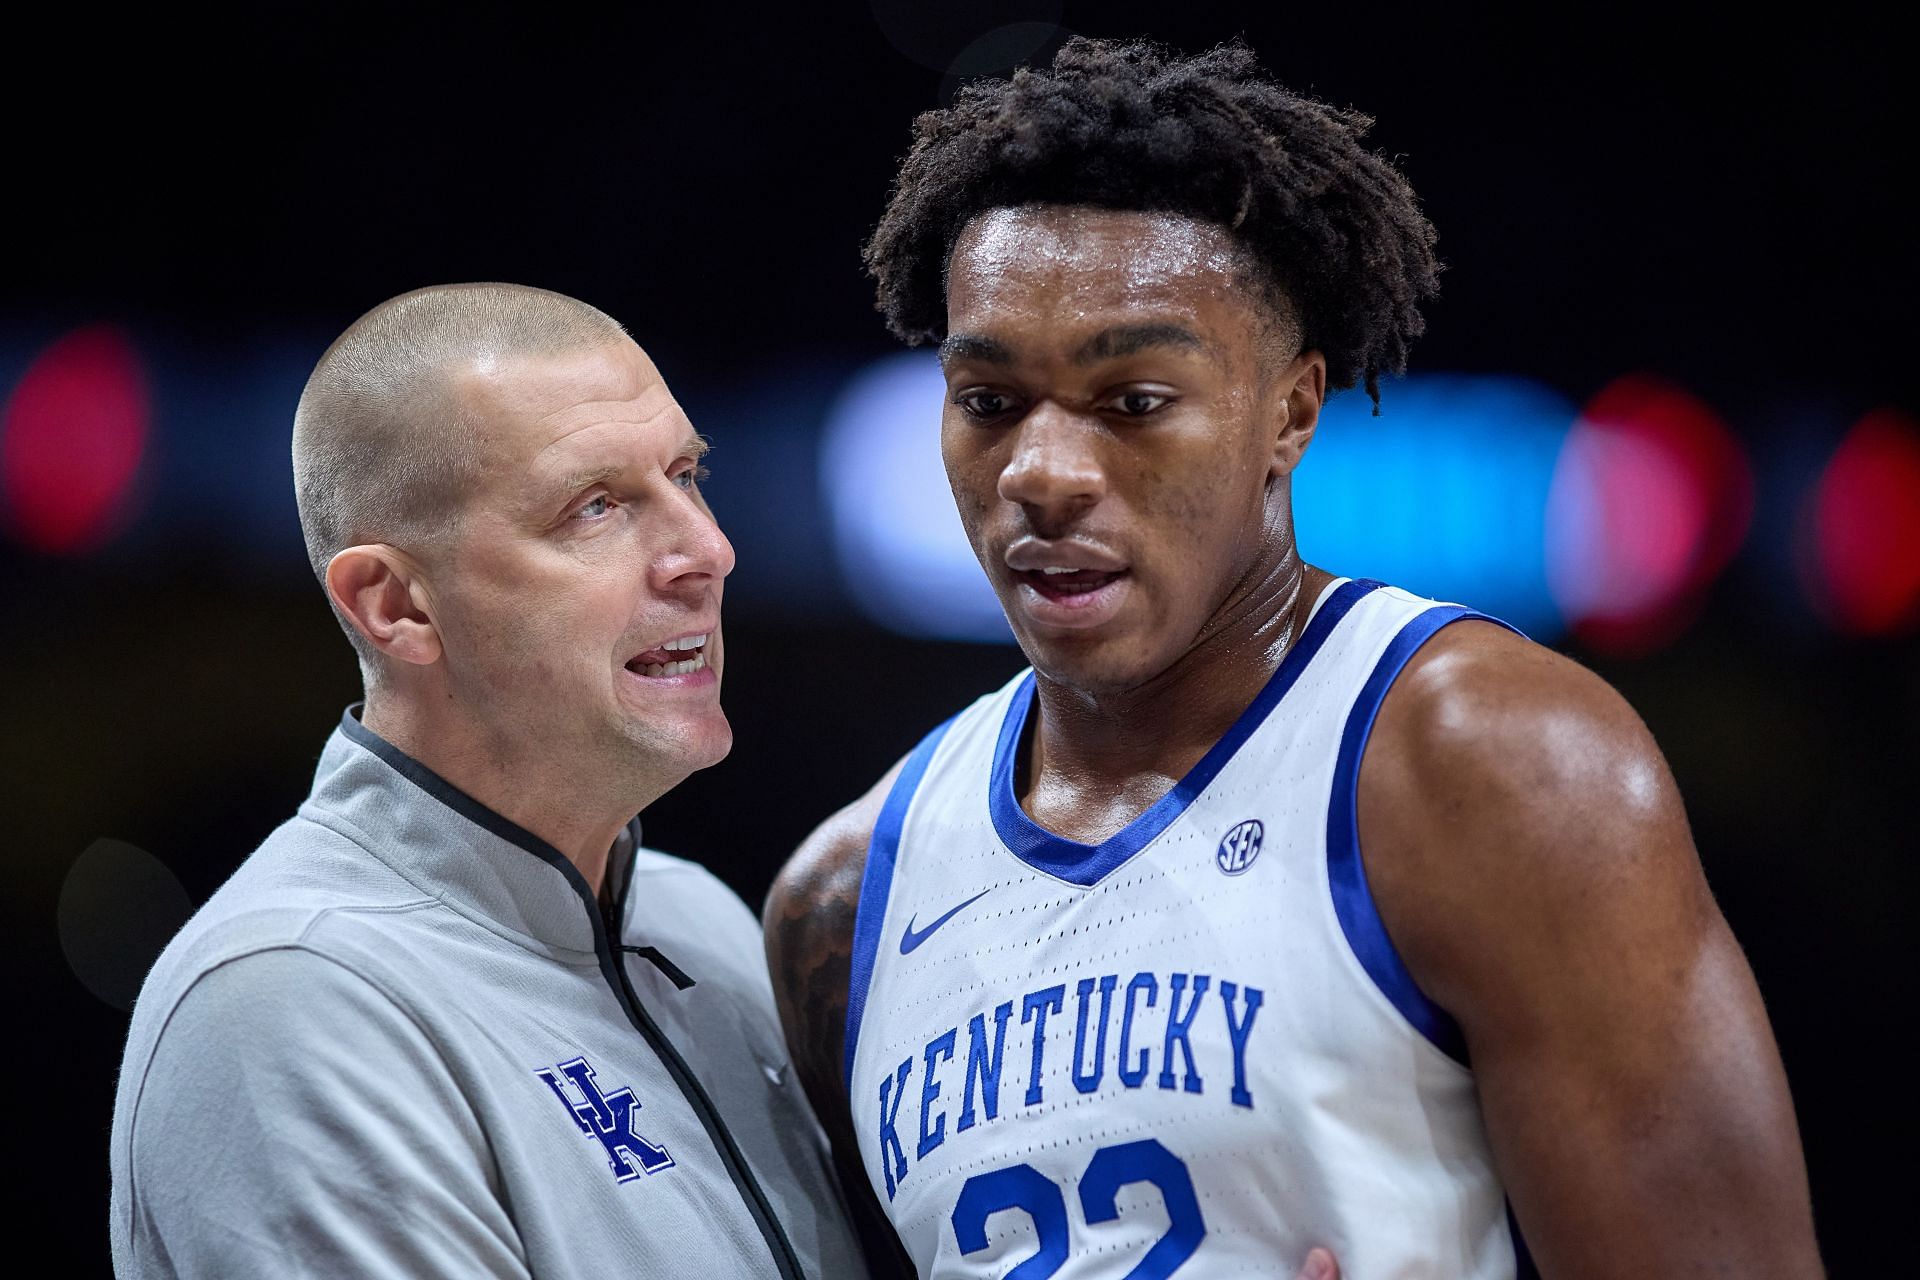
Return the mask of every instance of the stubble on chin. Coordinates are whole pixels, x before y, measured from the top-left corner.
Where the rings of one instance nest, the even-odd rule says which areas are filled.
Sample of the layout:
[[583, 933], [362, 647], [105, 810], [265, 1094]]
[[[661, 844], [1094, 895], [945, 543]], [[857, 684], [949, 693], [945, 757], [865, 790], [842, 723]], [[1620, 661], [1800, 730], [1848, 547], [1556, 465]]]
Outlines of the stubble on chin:
[[615, 741], [609, 755], [618, 759], [618, 774], [651, 790], [654, 796], [665, 793], [693, 773], [720, 763], [730, 753], [733, 743], [732, 728], [718, 707], [691, 722], [676, 723], [637, 716], [624, 717], [614, 728]]

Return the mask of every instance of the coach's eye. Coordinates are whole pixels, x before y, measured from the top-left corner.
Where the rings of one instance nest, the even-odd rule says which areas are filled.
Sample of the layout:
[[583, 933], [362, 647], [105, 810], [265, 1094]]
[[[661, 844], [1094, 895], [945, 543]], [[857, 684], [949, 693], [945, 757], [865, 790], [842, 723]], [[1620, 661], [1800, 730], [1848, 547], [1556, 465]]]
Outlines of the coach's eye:
[[575, 513], [575, 517], [592, 520], [608, 514], [612, 506], [610, 496], [602, 493], [581, 506]]
[[995, 392], [977, 390], [964, 392], [954, 397], [954, 403], [970, 416], [979, 420], [987, 420], [1003, 416], [1014, 406], [1011, 398]]
[[710, 473], [706, 466], [694, 465], [686, 468], [672, 477], [674, 483], [684, 490], [691, 490], [708, 478]]

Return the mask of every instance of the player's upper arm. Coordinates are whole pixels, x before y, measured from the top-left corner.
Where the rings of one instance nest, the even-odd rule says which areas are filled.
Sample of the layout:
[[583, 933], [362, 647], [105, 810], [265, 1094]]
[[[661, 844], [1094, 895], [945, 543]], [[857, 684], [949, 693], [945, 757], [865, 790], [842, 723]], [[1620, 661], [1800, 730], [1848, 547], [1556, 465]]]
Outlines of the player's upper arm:
[[827, 820], [805, 841], [783, 869], [769, 893], [762, 920], [766, 954], [777, 1005], [794, 1066], [831, 1145], [835, 1167], [849, 1201], [874, 1276], [913, 1274], [875, 1199], [861, 1165], [845, 1084], [844, 1045], [854, 929], [869, 842], [880, 811], [905, 761], [901, 761], [862, 798]]
[[385, 994], [329, 958], [297, 948], [252, 953], [205, 973], [175, 1006], [147, 1064], [130, 1128], [126, 1178], [130, 1231], [116, 1233], [116, 1268], [127, 1274], [445, 1276], [528, 1274], [519, 1240], [492, 1181], [493, 1160], [480, 1127], [428, 1035]]
[[817, 1110], [832, 1100], [838, 1113], [845, 1114], [843, 1049], [853, 935], [869, 842], [881, 808], [903, 763], [897, 763], [866, 795], [827, 819], [803, 843], [783, 868], [770, 889], [763, 914], [763, 930], [769, 971], [790, 1051]]
[[1462, 1024], [1496, 1160], [1541, 1271], [1549, 1277], [1696, 1273], [1803, 1276], [1818, 1273], [1803, 1160], [1783, 1070], [1749, 968], [1707, 889], [1673, 779], [1644, 725], [1611, 688], [1576, 664], [1485, 624], [1463, 623], [1442, 630], [1409, 665], [1383, 703], [1360, 775], [1362, 854], [1375, 901], [1416, 982]]

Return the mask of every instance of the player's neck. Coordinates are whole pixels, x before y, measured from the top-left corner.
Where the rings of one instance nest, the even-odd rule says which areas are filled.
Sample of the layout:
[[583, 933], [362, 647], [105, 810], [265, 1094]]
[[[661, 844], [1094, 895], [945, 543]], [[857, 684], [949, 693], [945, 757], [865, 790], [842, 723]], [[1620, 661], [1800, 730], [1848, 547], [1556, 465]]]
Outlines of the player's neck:
[[1074, 796], [1112, 796], [1119, 809], [1143, 810], [1197, 763], [1253, 701], [1296, 641], [1314, 602], [1331, 577], [1301, 562], [1289, 539], [1272, 561], [1238, 585], [1192, 647], [1162, 673], [1136, 687], [1082, 689], [1042, 677], [1036, 679], [1036, 709], [1028, 744], [1023, 748], [1022, 793], [1033, 816], [1047, 826], [1046, 814], [1063, 806], [1081, 809]]

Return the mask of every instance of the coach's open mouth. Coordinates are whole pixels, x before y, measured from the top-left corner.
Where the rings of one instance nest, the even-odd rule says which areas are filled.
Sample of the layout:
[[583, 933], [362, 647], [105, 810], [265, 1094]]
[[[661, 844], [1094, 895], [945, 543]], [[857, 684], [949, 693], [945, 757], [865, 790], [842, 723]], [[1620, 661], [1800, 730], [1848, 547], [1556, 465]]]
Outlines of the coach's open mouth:
[[650, 677], [662, 677], [689, 674], [705, 669], [708, 664], [704, 650], [709, 638], [708, 634], [699, 634], [665, 642], [660, 646], [637, 655], [625, 664], [627, 669], [637, 674]]

